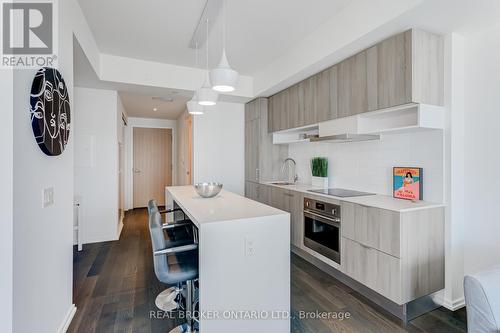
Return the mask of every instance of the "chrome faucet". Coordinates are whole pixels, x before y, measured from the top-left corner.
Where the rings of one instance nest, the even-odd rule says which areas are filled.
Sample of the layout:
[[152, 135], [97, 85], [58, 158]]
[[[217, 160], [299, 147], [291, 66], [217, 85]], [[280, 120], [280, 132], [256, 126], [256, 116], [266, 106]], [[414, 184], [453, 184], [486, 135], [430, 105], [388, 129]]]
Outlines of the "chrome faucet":
[[290, 158], [286, 158], [283, 163], [281, 169], [280, 173], [283, 178], [284, 181], [289, 181], [288, 175], [290, 174], [290, 171], [286, 177], [284, 172], [287, 162], [291, 162], [293, 165], [293, 170], [292, 174], [294, 175], [293, 182], [294, 183], [296, 183], [298, 179], [298, 175], [296, 173], [296, 162], [294, 159]]

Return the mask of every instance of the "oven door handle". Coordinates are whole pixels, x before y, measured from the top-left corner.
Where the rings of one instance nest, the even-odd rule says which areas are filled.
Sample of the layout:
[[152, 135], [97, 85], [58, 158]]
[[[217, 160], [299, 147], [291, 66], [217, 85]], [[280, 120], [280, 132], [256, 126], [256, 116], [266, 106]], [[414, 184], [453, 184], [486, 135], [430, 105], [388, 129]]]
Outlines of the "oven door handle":
[[335, 227], [340, 228], [340, 223], [339, 219], [337, 220], [332, 219], [319, 214], [308, 211], [304, 211], [304, 216], [313, 219], [315, 219], [321, 222]]

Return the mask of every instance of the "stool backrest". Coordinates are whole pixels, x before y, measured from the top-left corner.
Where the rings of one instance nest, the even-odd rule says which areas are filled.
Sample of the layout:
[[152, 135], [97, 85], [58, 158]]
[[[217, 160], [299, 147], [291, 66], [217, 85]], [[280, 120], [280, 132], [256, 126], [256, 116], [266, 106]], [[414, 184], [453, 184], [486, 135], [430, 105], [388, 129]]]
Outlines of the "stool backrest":
[[150, 215], [149, 220], [149, 226], [152, 245], [154, 267], [156, 276], [159, 278], [164, 275], [168, 273], [168, 267], [166, 255], [154, 255], [155, 251], [161, 250], [166, 248], [166, 242], [163, 230], [161, 226], [161, 214], [157, 211]]
[[148, 203], [148, 213], [150, 217], [152, 214], [153, 213], [159, 211], [155, 200], [154, 199], [150, 199]]

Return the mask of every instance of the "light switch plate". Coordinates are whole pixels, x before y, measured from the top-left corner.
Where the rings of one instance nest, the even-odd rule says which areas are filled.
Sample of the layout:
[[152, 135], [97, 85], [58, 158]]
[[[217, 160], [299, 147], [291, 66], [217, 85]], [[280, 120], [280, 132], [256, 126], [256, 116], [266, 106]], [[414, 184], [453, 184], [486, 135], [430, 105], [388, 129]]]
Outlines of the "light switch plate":
[[42, 204], [42, 208], [45, 208], [53, 205], [54, 203], [54, 188], [52, 187], [48, 187], [43, 190], [43, 197]]
[[246, 239], [245, 237], [245, 256], [254, 256], [255, 254], [255, 243], [253, 240], [253, 239], [247, 237]]

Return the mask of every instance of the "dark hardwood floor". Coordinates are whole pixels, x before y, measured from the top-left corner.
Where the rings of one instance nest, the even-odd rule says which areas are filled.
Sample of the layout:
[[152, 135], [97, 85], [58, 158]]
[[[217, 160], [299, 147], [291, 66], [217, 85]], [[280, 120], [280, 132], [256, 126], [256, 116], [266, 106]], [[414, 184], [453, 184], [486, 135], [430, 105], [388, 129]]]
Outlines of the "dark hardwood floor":
[[[85, 245], [82, 252], [74, 252], [74, 302], [78, 309], [68, 331], [85, 333], [98, 332], [147, 332], [167, 332], [182, 321], [176, 318], [154, 318], [162, 315], [155, 306], [155, 297], [167, 287], [158, 282], [153, 271], [150, 240], [147, 225], [147, 212], [144, 208], [127, 212], [121, 237], [119, 241]], [[415, 319], [405, 326], [399, 320], [374, 306], [354, 291], [305, 261], [296, 256], [292, 256], [291, 275], [292, 314], [291, 327], [293, 332], [321, 333], [334, 332], [433, 332], [466, 332], [466, 318], [464, 309], [454, 312], [441, 308]], [[332, 319], [301, 318], [302, 311], [315, 313], [317, 311], [331, 313]]]

